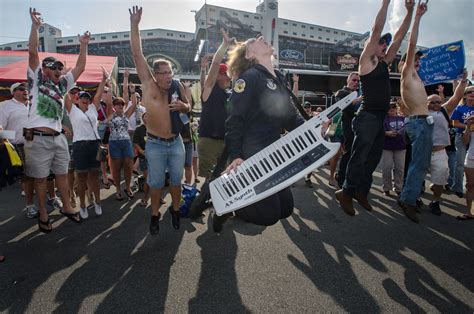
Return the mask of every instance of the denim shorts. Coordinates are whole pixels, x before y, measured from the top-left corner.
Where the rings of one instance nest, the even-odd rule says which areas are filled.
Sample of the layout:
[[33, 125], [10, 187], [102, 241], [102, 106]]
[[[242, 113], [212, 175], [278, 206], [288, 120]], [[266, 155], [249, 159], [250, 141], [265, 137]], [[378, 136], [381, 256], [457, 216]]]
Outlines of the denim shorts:
[[180, 186], [183, 176], [185, 157], [185, 148], [180, 135], [174, 140], [170, 142], [152, 138], [148, 135], [147, 139], [145, 152], [148, 165], [148, 176], [147, 183], [151, 188], [162, 189], [165, 183], [166, 170], [168, 170], [171, 186]]
[[74, 164], [76, 172], [85, 172], [89, 170], [98, 169], [100, 168], [100, 162], [96, 160], [99, 143], [99, 141], [95, 140], [90, 140], [88, 141], [77, 141], [73, 143], [72, 148]]
[[190, 167], [192, 166], [193, 150], [193, 145], [192, 141], [188, 141], [190, 142], [184, 143], [185, 151], [185, 167]]
[[128, 140], [110, 140], [109, 143], [109, 153], [112, 158], [118, 159], [127, 158], [125, 157], [133, 158], [134, 156], [132, 149], [132, 145], [130, 140], [126, 139]]

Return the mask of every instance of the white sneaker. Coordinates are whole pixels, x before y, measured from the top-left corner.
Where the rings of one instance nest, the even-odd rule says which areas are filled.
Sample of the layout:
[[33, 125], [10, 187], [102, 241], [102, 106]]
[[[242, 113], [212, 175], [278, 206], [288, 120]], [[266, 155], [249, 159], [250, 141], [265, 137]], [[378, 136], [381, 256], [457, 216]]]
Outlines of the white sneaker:
[[25, 191], [22, 190], [21, 195], [22, 197], [26, 197], [26, 195]]
[[95, 206], [95, 212], [97, 216], [101, 216], [102, 214], [102, 210], [101, 205], [96, 203]]
[[88, 212], [87, 208], [80, 208], [80, 209], [79, 213], [81, 218], [83, 219], [87, 219], [88, 217]]
[[38, 215], [38, 209], [34, 206], [36, 205], [29, 205], [25, 207], [26, 211], [26, 217], [30, 219], [36, 218]]
[[62, 210], [63, 206], [63, 205], [59, 197], [55, 197], [55, 198], [47, 200], [47, 205], [51, 206], [54, 209], [60, 211], [58, 210]]

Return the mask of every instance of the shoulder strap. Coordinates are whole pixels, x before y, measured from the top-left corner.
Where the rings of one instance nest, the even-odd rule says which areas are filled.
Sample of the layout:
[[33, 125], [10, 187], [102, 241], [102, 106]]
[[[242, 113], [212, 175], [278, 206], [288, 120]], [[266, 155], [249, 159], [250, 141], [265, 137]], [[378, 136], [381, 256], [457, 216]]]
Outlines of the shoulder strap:
[[96, 132], [90, 119], [85, 112], [84, 112], [78, 108], [78, 110], [82, 112], [85, 115], [89, 122], [91, 126], [92, 130], [94, 134], [94, 137], [96, 137], [96, 139], [100, 141], [101, 145], [102, 144], [102, 140], [96, 135]]
[[449, 116], [448, 115], [447, 110], [446, 112], [445, 108], [441, 107], [441, 111], [443, 115], [446, 119], [448, 123], [449, 126], [452, 126], [452, 122]]

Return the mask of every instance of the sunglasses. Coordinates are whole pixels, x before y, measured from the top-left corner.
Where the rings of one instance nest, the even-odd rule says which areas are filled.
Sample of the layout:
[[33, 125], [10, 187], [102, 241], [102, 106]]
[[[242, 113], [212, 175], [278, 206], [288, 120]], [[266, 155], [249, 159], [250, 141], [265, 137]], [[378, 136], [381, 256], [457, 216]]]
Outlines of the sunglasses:
[[163, 75], [168, 75], [172, 76], [173, 75], [173, 71], [155, 71], [156, 74]]
[[466, 95], [474, 93], [474, 90], [472, 90], [465, 92], [464, 95]]
[[15, 91], [24, 91], [27, 89], [24, 87], [19, 87], [14, 90]]
[[60, 65], [53, 65], [55, 66], [47, 67], [47, 68], [53, 71], [57, 70], [62, 71], [64, 67]]
[[439, 101], [431, 101], [428, 103], [433, 104], [440, 104], [443, 102]]

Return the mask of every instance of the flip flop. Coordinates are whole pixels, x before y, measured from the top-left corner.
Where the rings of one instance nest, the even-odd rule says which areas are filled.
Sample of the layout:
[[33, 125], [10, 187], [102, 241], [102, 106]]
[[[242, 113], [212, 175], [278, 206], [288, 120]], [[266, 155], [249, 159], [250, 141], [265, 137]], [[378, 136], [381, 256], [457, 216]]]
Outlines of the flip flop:
[[116, 200], [120, 201], [124, 201], [122, 200], [124, 199], [121, 193], [119, 192], [117, 192], [116, 195]]
[[464, 215], [460, 215], [456, 217], [456, 219], [461, 220], [474, 220], [474, 216], [466, 215], [468, 214], [462, 214]]
[[[52, 226], [49, 218], [48, 217], [47, 221], [42, 221], [38, 216], [38, 226], [39, 230], [43, 233], [50, 233], [52, 230]], [[46, 227], [46, 228], [44, 227], [45, 225]]]
[[75, 214], [64, 212], [62, 209], [58, 212], [64, 216], [73, 221], [76, 223], [81, 223], [82, 221], [80, 217], [78, 212], [74, 213]]
[[110, 182], [106, 182], [102, 181], [103, 185], [105, 189], [110, 189]]
[[147, 201], [143, 199], [142, 199], [139, 205], [143, 207], [146, 207], [148, 205], [148, 201]]
[[128, 191], [124, 189], [124, 192], [130, 200], [134, 198], [134, 194], [133, 193]]

